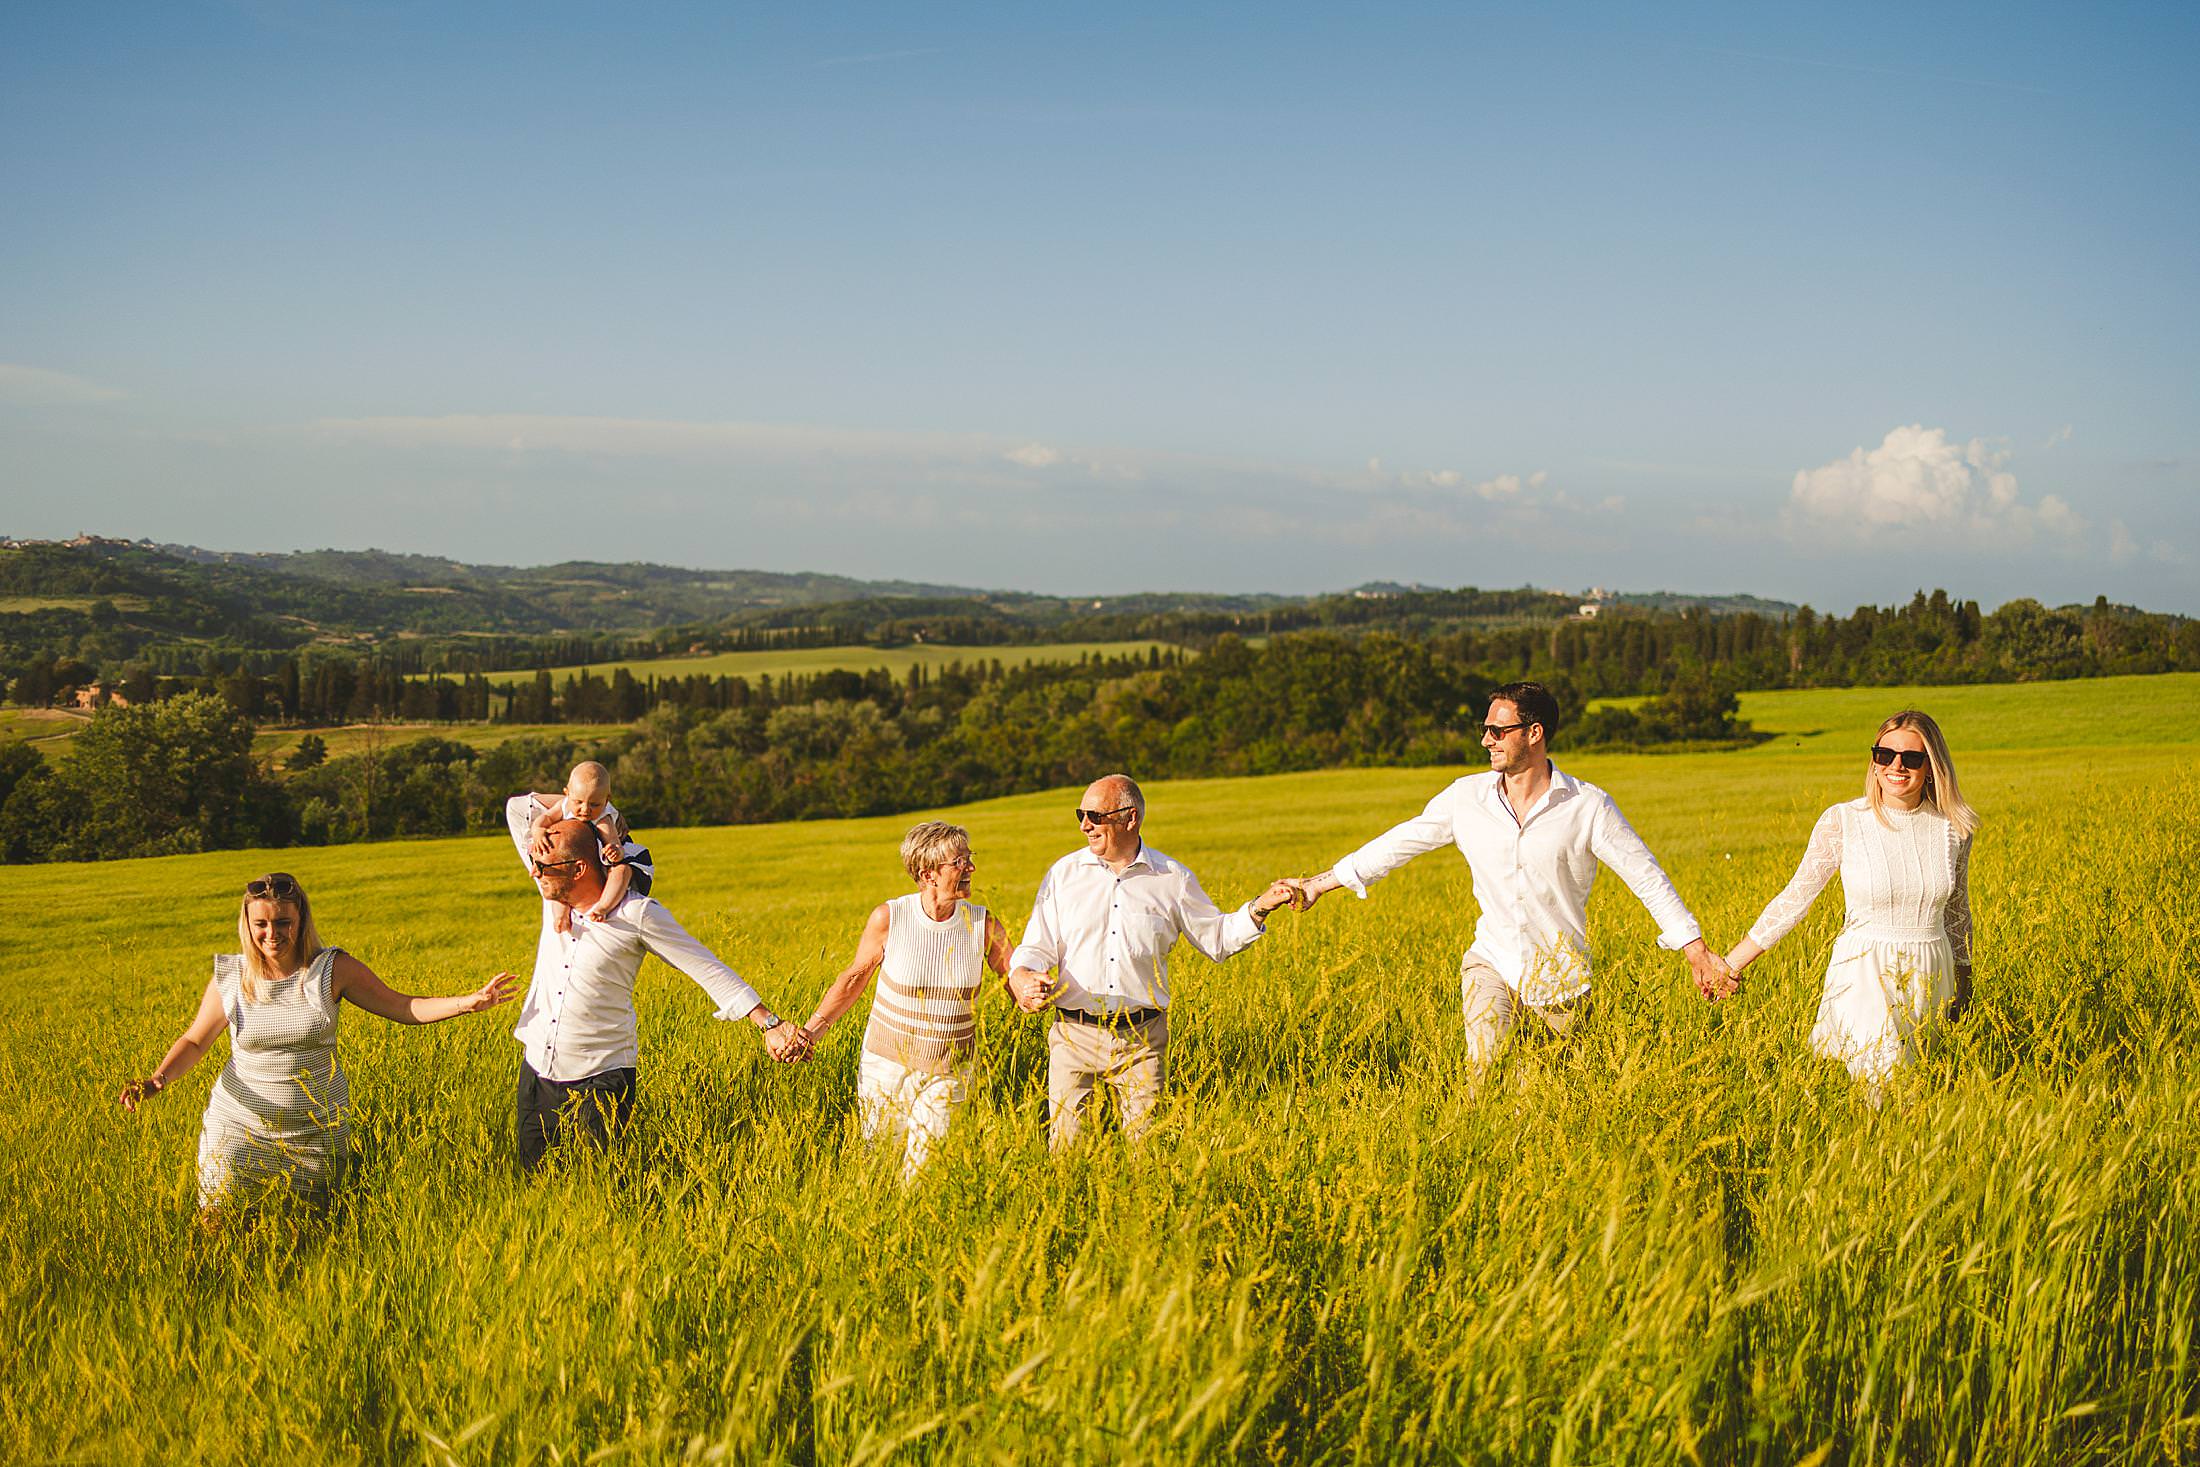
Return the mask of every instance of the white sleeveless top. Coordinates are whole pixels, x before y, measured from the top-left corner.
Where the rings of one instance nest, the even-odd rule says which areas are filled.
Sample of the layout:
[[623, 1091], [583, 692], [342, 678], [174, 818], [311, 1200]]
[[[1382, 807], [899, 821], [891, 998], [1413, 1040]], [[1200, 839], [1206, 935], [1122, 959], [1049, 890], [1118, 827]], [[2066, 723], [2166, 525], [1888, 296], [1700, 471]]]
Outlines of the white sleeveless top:
[[864, 1038], [864, 1050], [918, 1071], [947, 1075], [972, 1052], [975, 1029], [973, 1006], [982, 978], [988, 915], [986, 909], [965, 899], [945, 921], [934, 921], [924, 911], [920, 891], [887, 902], [889, 928], [875, 996]]

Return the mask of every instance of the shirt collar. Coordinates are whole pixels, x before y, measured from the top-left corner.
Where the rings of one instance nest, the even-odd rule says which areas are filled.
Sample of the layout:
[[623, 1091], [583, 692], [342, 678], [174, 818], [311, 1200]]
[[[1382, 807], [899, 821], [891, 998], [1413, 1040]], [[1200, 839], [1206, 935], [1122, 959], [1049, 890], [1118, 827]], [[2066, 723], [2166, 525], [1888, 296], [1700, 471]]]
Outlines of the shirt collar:
[[[1549, 764], [1551, 779], [1543, 798], [1544, 803], [1551, 805], [1578, 796], [1581, 782], [1564, 772], [1553, 761]], [[1483, 777], [1480, 796], [1484, 803], [1499, 811], [1509, 810], [1503, 795], [1503, 775], [1493, 770], [1486, 772]]]
[[[1124, 868], [1124, 874], [1135, 868], [1143, 866], [1150, 871], [1158, 869], [1149, 858], [1149, 850], [1142, 841], [1139, 849]], [[1105, 860], [1088, 846], [1078, 853], [1084, 864], [1106, 870], [1110, 870]]]

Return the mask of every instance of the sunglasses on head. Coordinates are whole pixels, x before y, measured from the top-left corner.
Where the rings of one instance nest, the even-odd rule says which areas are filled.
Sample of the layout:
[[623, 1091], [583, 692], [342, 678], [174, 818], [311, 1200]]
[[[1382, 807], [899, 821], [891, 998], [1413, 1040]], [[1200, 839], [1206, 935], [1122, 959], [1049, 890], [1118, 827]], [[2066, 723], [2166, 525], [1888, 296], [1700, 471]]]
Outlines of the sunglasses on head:
[[1116, 816], [1134, 809], [1133, 805], [1127, 805], [1103, 812], [1080, 808], [1075, 811], [1076, 818], [1080, 825], [1090, 823], [1097, 826], [1105, 824]]
[[248, 898], [284, 900], [295, 899], [300, 893], [300, 887], [295, 878], [286, 873], [273, 873], [247, 882], [245, 889]]
[[1899, 760], [1904, 769], [1914, 771], [1924, 769], [1928, 762], [1927, 752], [1920, 750], [1896, 750], [1876, 744], [1869, 750], [1874, 764], [1883, 767], [1890, 766]]

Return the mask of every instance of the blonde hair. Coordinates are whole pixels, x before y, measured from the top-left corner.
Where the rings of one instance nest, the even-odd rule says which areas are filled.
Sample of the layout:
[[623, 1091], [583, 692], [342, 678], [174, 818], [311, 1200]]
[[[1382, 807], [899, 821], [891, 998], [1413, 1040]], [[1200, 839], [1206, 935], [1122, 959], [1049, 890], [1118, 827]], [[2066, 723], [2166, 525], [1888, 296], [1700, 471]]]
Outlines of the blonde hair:
[[902, 862], [912, 879], [921, 881], [925, 872], [946, 864], [957, 853], [970, 854], [970, 837], [965, 828], [941, 820], [920, 822], [906, 833], [900, 848]]
[[[264, 880], [290, 882], [291, 894], [253, 896], [248, 888], [240, 904], [237, 927], [242, 961], [240, 985], [245, 1002], [258, 1002], [261, 996], [260, 984], [281, 979], [311, 961], [323, 949], [312, 916], [310, 902], [301, 883], [283, 873], [272, 873]], [[298, 928], [293, 940], [297, 961], [291, 969], [283, 972], [270, 971], [253, 939], [250, 926], [250, 907], [254, 901], [292, 907], [298, 915]]]
[[[1941, 814], [1960, 837], [1971, 837], [1980, 822], [1977, 813], [1963, 798], [1945, 738], [1936, 722], [1928, 714], [1917, 710], [1901, 710], [1884, 721], [1874, 738], [1875, 745], [1889, 733], [1903, 728], [1916, 732], [1924, 742], [1928, 760], [1927, 776], [1920, 806]], [[1888, 825], [1883, 808], [1883, 799], [1878, 781], [1868, 763], [1866, 773], [1866, 799], [1880, 823]]]

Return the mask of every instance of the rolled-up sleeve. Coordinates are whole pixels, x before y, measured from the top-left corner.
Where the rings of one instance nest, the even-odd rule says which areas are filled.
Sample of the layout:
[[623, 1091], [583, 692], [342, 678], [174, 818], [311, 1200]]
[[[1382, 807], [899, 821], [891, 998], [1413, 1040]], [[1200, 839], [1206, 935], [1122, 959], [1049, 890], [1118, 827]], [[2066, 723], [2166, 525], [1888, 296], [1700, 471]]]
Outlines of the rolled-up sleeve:
[[1617, 874], [1658, 923], [1660, 947], [1677, 951], [1703, 936], [1698, 923], [1647, 846], [1607, 795], [1595, 815], [1591, 832], [1591, 852]]
[[1053, 919], [1056, 873], [1050, 872], [1040, 885], [1031, 914], [1021, 938], [1010, 959], [1011, 970], [1020, 968], [1045, 973], [1059, 966], [1061, 955], [1061, 940]]
[[1177, 919], [1179, 928], [1195, 947], [1211, 960], [1220, 962], [1249, 946], [1264, 934], [1264, 928], [1251, 916], [1251, 902], [1225, 914], [1205, 892], [1197, 877], [1186, 869], [1179, 897]]
[[1391, 828], [1332, 866], [1331, 871], [1339, 883], [1364, 900], [1368, 886], [1419, 855], [1455, 843], [1454, 805], [1456, 786], [1440, 792], [1430, 800], [1421, 815]]
[[644, 900], [634, 922], [636, 930], [646, 949], [699, 984], [716, 1004], [715, 1017], [727, 1020], [743, 1019], [763, 1000], [751, 985], [687, 931], [660, 903]]

